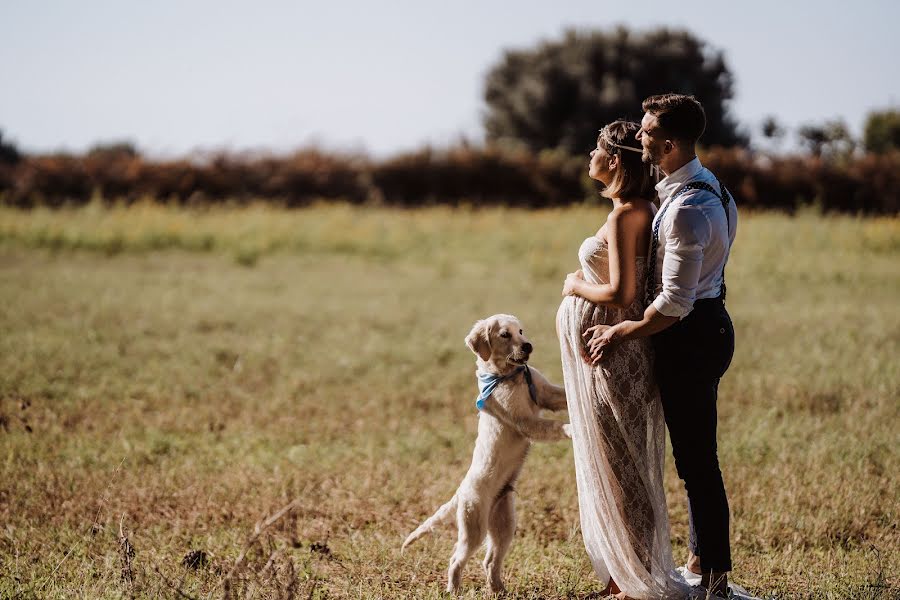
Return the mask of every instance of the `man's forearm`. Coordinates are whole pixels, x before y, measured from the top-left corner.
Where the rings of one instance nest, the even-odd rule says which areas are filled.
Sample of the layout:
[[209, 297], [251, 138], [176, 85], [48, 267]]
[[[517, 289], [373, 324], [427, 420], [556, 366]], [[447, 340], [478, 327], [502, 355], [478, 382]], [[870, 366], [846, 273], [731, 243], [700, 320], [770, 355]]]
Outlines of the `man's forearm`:
[[614, 326], [598, 325], [588, 328], [584, 335], [591, 334], [591, 338], [587, 345], [585, 360], [593, 365], [598, 364], [610, 348], [621, 342], [649, 336], [664, 330], [679, 321], [679, 317], [670, 317], [661, 313], [651, 304], [645, 311], [642, 319], [637, 321], [623, 321]]
[[626, 340], [635, 339], [650, 336], [660, 332], [678, 322], [680, 318], [667, 316], [661, 313], [651, 304], [645, 311], [643, 317], [640, 321], [624, 321], [619, 325], [622, 335], [621, 339]]

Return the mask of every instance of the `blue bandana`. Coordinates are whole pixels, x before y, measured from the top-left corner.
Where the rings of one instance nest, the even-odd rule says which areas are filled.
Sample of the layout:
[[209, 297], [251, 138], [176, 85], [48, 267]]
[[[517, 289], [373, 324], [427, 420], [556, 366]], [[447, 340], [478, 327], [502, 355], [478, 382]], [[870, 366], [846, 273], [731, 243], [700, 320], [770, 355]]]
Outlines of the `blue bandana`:
[[528, 366], [524, 365], [517, 368], [510, 373], [504, 376], [493, 374], [480, 372], [476, 372], [477, 380], [479, 391], [479, 395], [476, 399], [475, 405], [478, 410], [483, 410], [487, 399], [501, 382], [517, 375], [521, 372], [525, 370], [525, 376], [528, 386], [530, 396], [533, 402], [537, 403], [535, 389]]

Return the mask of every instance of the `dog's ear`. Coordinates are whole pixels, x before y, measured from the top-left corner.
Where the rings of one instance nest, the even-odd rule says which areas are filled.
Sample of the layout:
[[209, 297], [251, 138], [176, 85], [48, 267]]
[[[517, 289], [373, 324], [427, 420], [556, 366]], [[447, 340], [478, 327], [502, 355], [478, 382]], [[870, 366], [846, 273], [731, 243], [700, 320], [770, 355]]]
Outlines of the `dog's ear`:
[[465, 339], [466, 345], [483, 360], [488, 360], [491, 355], [491, 351], [489, 339], [489, 331], [488, 327], [489, 323], [485, 320], [479, 320], [474, 324], [472, 329]]

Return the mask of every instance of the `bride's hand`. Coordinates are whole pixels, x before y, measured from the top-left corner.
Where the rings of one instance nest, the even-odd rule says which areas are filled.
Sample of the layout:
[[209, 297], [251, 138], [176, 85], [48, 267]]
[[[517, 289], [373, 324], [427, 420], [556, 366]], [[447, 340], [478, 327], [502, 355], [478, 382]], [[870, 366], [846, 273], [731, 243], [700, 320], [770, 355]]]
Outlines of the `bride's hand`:
[[562, 292], [562, 296], [574, 295], [577, 285], [581, 282], [585, 281], [583, 271], [580, 269], [575, 272], [567, 275]]
[[595, 365], [603, 359], [606, 353], [610, 351], [612, 347], [621, 341], [621, 323], [615, 326], [601, 325], [596, 325], [589, 328], [582, 334], [585, 338], [590, 337], [586, 344], [591, 364]]

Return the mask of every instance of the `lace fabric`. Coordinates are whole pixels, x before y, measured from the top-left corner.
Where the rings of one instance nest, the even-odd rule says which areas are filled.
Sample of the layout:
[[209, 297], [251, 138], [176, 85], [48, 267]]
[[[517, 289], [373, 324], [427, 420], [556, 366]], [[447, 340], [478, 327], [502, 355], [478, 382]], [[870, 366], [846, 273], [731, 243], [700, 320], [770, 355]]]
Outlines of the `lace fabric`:
[[[576, 296], [569, 296], [562, 301], [557, 314], [557, 329], [561, 346], [563, 373], [573, 440], [582, 534], [587, 552], [596, 573], [604, 585], [612, 577], [621, 590], [634, 598], [691, 598], [692, 588], [676, 573], [672, 556], [663, 479], [665, 452], [665, 427], [661, 405], [653, 378], [653, 352], [648, 338], [618, 344], [600, 365], [593, 367], [582, 357], [586, 348], [582, 333], [595, 324], [613, 325], [627, 319], [639, 318], [644, 310], [645, 259], [641, 258], [636, 261], [638, 289], [633, 303], [625, 309], [596, 305]], [[607, 247], [593, 235], [581, 245], [579, 257], [586, 280], [593, 283], [609, 283]]]

